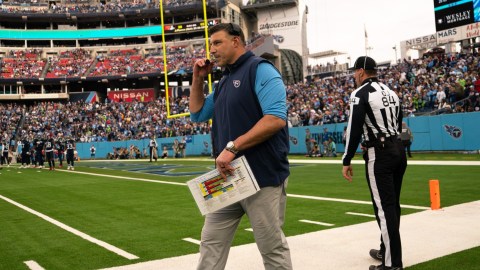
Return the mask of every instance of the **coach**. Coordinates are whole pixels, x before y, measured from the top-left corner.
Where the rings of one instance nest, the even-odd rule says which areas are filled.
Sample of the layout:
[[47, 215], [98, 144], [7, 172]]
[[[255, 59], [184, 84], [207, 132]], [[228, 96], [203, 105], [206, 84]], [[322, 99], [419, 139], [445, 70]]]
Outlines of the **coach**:
[[371, 265], [369, 270], [393, 269], [403, 269], [401, 242], [399, 230], [400, 222], [400, 204], [399, 200], [403, 176], [407, 165], [405, 151], [401, 142], [397, 138], [401, 131], [402, 115], [401, 105], [398, 96], [384, 84], [379, 82], [376, 76], [377, 72], [376, 62], [368, 56], [362, 56], [357, 59], [353, 67], [355, 81], [358, 88], [350, 95], [350, 117], [348, 123], [345, 150], [343, 158], [343, 177], [352, 182], [353, 171], [351, 161], [357, 149], [363, 134], [364, 139], [362, 145], [365, 150], [363, 155], [366, 167], [366, 176], [373, 204], [376, 219], [381, 231], [381, 241], [380, 250], [371, 250], [370, 255], [376, 259], [382, 260], [382, 264], [377, 266]]

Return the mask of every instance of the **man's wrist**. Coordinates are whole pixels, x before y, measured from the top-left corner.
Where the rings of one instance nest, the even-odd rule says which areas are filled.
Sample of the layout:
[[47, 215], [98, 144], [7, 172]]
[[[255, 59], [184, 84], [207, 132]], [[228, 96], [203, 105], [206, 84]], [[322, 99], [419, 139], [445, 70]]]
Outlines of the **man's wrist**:
[[236, 155], [237, 155], [239, 151], [234, 142], [235, 141], [229, 141], [226, 146], [225, 149], [226, 150]]

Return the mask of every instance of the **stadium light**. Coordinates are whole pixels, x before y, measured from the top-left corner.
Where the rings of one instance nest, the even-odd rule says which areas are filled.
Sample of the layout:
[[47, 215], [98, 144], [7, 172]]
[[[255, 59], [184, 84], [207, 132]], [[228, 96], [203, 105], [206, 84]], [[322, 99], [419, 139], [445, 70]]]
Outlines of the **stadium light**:
[[391, 48], [395, 51], [395, 64], [399, 63], [398, 62], [397, 52], [397, 48], [396, 45]]

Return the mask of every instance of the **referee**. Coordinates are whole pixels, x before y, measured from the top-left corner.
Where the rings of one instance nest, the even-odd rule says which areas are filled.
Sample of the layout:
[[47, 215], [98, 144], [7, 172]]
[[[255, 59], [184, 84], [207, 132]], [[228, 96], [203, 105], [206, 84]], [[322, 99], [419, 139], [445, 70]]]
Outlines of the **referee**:
[[362, 149], [366, 150], [363, 155], [366, 168], [366, 176], [369, 187], [376, 219], [381, 231], [381, 241], [380, 250], [371, 249], [370, 255], [376, 259], [383, 262], [379, 266], [371, 265], [369, 270], [397, 269], [403, 269], [401, 242], [399, 230], [400, 222], [400, 205], [399, 200], [402, 180], [407, 164], [405, 152], [403, 145], [397, 138], [401, 131], [402, 116], [401, 107], [398, 96], [384, 84], [379, 82], [377, 78], [377, 69], [376, 62], [368, 56], [362, 56], [357, 59], [353, 67], [355, 81], [358, 88], [350, 95], [350, 117], [348, 122], [345, 150], [343, 158], [343, 177], [351, 182], [353, 174], [351, 162], [363, 135]]

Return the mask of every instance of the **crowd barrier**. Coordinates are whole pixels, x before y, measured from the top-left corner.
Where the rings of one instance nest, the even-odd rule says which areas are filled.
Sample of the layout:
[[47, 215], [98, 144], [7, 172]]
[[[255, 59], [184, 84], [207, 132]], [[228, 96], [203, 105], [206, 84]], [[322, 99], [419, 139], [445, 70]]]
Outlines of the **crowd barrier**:
[[[480, 150], [480, 112], [470, 113], [446, 114], [437, 116], [405, 118], [404, 120], [410, 128], [413, 134], [414, 138], [411, 148], [412, 151], [476, 151]], [[319, 126], [296, 127], [289, 129], [290, 151], [291, 154], [306, 154], [305, 135], [307, 127], [310, 130], [311, 138], [316, 140], [320, 144], [325, 140], [331, 137], [336, 144], [337, 152], [344, 152], [344, 145], [341, 141], [346, 123]], [[128, 148], [132, 145], [138, 147], [143, 154], [143, 149], [148, 150], [149, 139], [137, 140], [110, 142], [77, 143], [77, 149], [80, 159], [86, 159], [90, 158], [90, 148], [93, 144], [96, 149], [96, 158], [106, 158], [109, 153], [113, 153], [113, 149], [121, 147]], [[195, 135], [193, 136], [186, 136], [187, 143], [186, 152], [186, 156], [210, 156], [211, 152], [211, 140], [210, 135]], [[173, 157], [173, 151], [172, 147], [175, 139], [181, 141], [184, 137], [173, 137], [169, 138], [158, 138], [157, 140], [159, 155], [165, 146], [169, 151], [169, 157]]]

